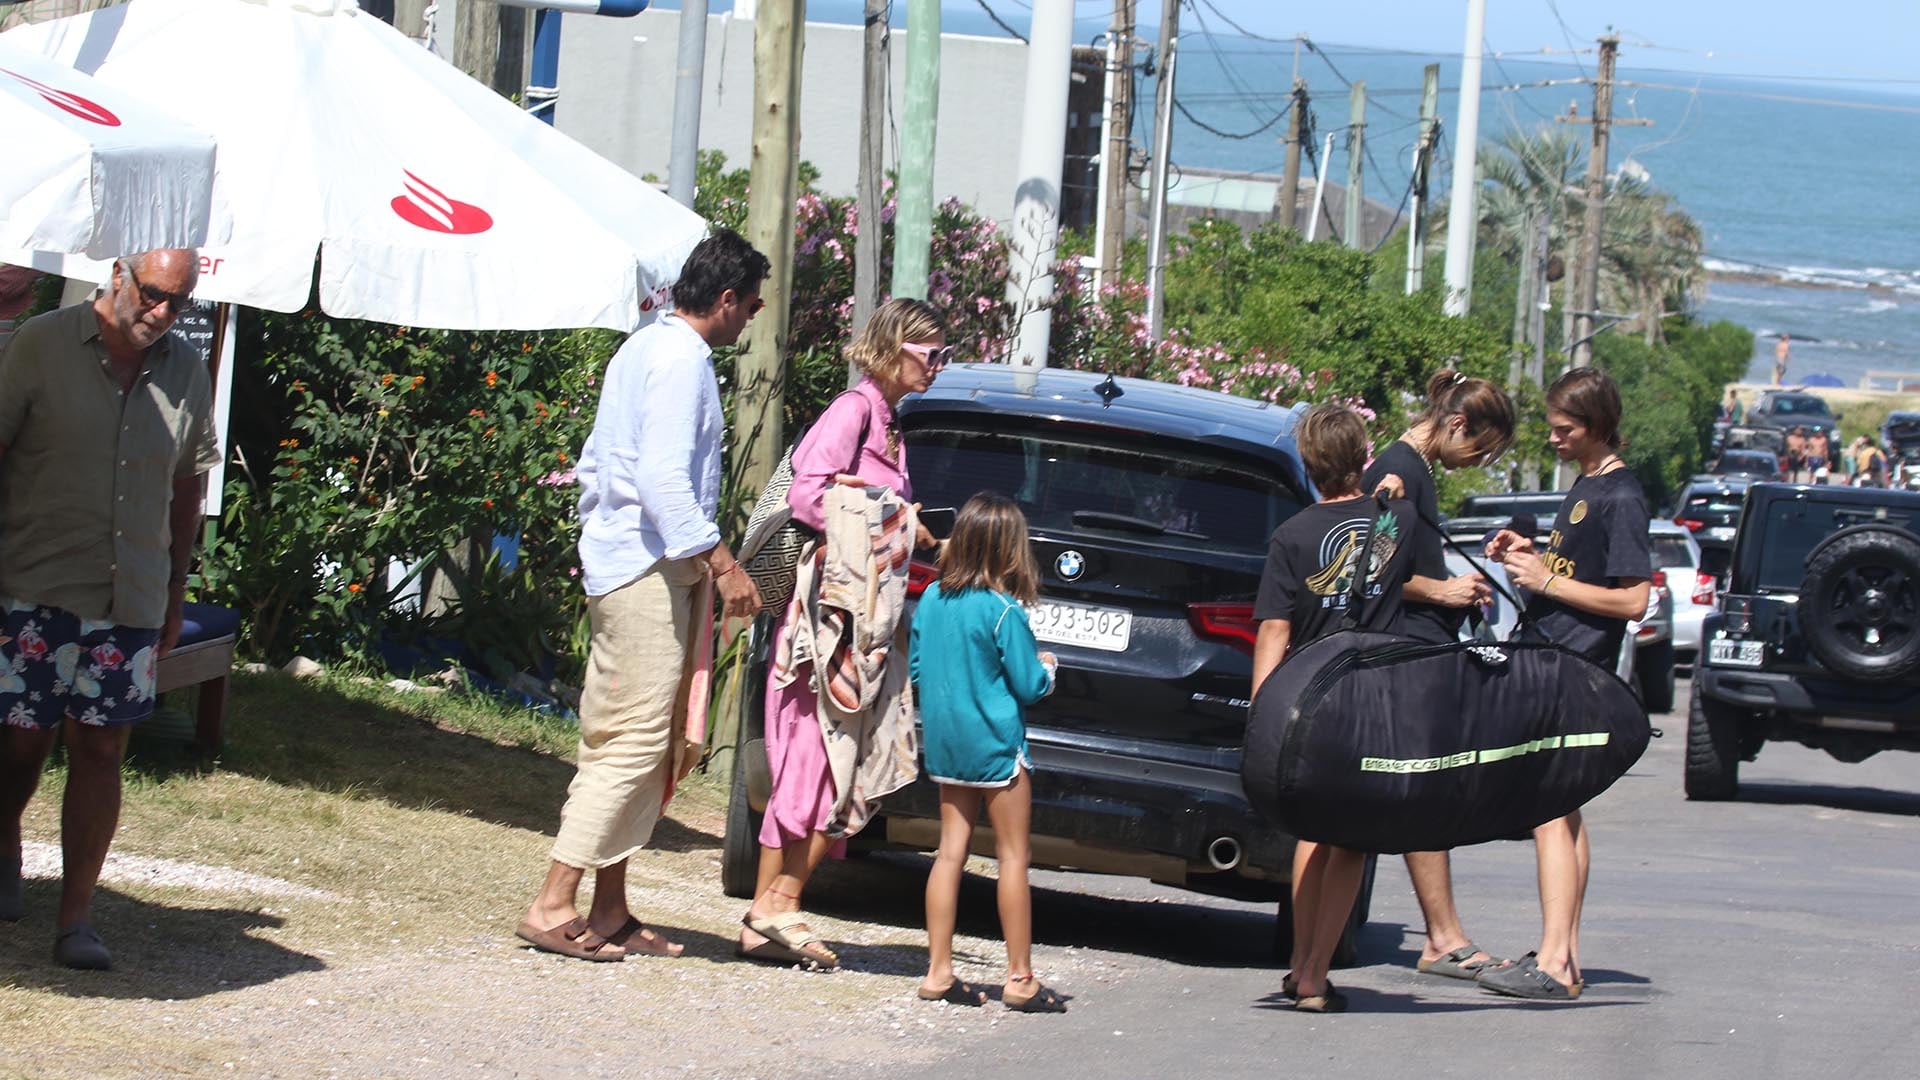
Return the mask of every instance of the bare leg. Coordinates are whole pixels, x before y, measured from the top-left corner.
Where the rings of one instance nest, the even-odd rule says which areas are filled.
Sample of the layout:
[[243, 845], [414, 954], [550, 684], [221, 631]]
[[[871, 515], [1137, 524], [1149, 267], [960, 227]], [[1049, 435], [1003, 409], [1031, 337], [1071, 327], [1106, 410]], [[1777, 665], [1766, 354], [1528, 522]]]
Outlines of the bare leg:
[[[808, 835], [804, 842], [791, 842], [778, 849], [762, 849], [778, 855], [778, 871], [749, 907], [747, 918], [755, 920], [765, 919], [778, 914], [801, 911], [801, 895], [806, 883], [831, 849], [834, 839], [819, 831]], [[741, 949], [750, 950], [766, 942], [767, 938], [748, 927], [743, 927], [740, 939]], [[837, 956], [823, 944], [816, 942], [808, 945], [805, 951], [816, 955], [816, 959], [829, 964], [837, 962]], [[803, 923], [795, 927], [811, 932], [811, 928]], [[763, 853], [762, 872], [764, 876], [767, 859]]]
[[545, 930], [568, 923], [580, 916], [576, 906], [577, 893], [585, 870], [552, 860], [545, 880], [526, 916], [526, 922], [538, 930]]
[[1025, 768], [1019, 768], [1010, 787], [986, 791], [985, 806], [995, 834], [998, 879], [997, 890], [998, 909], [1007, 951], [1009, 977], [1003, 989], [1003, 1001], [1009, 991], [1017, 1001], [1038, 992], [1039, 982], [1033, 977], [1031, 900], [1029, 882], [1030, 852], [1031, 782]]
[[1573, 929], [1580, 901], [1580, 874], [1577, 855], [1577, 838], [1582, 826], [1578, 811], [1535, 828], [1539, 887], [1543, 918], [1543, 931], [1536, 958], [1538, 966], [1564, 985], [1572, 987], [1571, 958]]
[[1298, 841], [1295, 848], [1290, 886], [1293, 930], [1293, 942], [1288, 966], [1296, 980], [1313, 948], [1314, 925], [1313, 912], [1318, 902], [1324, 856], [1322, 845], [1309, 841]]
[[69, 773], [62, 812], [63, 886], [56, 927], [63, 930], [77, 923], [90, 921], [91, 899], [115, 831], [121, 806], [121, 766], [131, 730], [130, 724], [105, 727], [80, 724], [68, 718], [66, 726]]
[[955, 979], [952, 960], [952, 941], [956, 926], [958, 896], [981, 799], [979, 790], [960, 786], [940, 785], [940, 841], [925, 890], [926, 922], [929, 940], [929, 966], [922, 990], [936, 994], [944, 992]]
[[1575, 811], [1571, 817], [1578, 823], [1575, 841], [1575, 853], [1578, 870], [1578, 884], [1570, 939], [1569, 974], [1575, 982], [1583, 982], [1579, 958], [1579, 933], [1590, 870], [1591, 852], [1589, 835], [1581, 811]]
[[1310, 915], [1314, 947], [1296, 972], [1297, 992], [1303, 998], [1325, 994], [1332, 955], [1351, 913], [1364, 872], [1365, 856], [1361, 853], [1327, 845], [1320, 845], [1321, 851], [1314, 855], [1319, 864], [1317, 894]]
[[[629, 858], [595, 870], [594, 894], [588, 918], [591, 929], [603, 938], [613, 938], [626, 928], [628, 920], [634, 917], [629, 907], [625, 888]], [[664, 956], [678, 956], [684, 952], [684, 947], [668, 940], [651, 928], [643, 928], [623, 940], [618, 946], [629, 954], [644, 954]]]
[[[1419, 959], [1430, 962], [1471, 943], [1460, 920], [1454, 900], [1450, 872], [1450, 852], [1408, 852], [1404, 858], [1425, 922], [1427, 939]], [[1468, 962], [1492, 959], [1483, 951], [1477, 951]]]
[[0, 861], [21, 861], [21, 824], [24, 811], [37, 787], [47, 758], [59, 733], [58, 727], [44, 729], [0, 728]]

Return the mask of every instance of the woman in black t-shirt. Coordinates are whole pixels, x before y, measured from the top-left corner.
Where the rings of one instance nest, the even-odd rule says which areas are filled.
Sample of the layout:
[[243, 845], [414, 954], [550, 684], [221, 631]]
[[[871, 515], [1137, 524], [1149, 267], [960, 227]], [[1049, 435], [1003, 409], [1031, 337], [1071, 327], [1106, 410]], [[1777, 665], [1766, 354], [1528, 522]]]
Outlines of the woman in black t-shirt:
[[[1621, 401], [1612, 378], [1594, 368], [1576, 368], [1557, 380], [1546, 394], [1551, 443], [1561, 459], [1578, 463], [1581, 474], [1563, 500], [1547, 550], [1538, 553], [1531, 539], [1504, 529], [1487, 543], [1487, 556], [1504, 565], [1511, 580], [1534, 595], [1529, 610], [1541, 634], [1611, 669], [1629, 621], [1645, 614], [1651, 577], [1647, 503], [1637, 481], [1619, 456]], [[1480, 974], [1480, 984], [1507, 995], [1546, 1000], [1573, 1000], [1583, 988], [1578, 957], [1578, 927], [1590, 859], [1589, 838], [1580, 811], [1535, 829], [1544, 930], [1539, 948], [1523, 959]]]
[[[1515, 419], [1512, 403], [1505, 391], [1491, 381], [1444, 369], [1428, 381], [1426, 410], [1401, 437], [1379, 453], [1362, 477], [1362, 491], [1381, 491], [1412, 503], [1421, 519], [1410, 527], [1413, 573], [1402, 590], [1405, 611], [1402, 632], [1417, 640], [1436, 643], [1455, 642], [1468, 613], [1491, 599], [1491, 589], [1481, 574], [1449, 575], [1440, 534], [1432, 523], [1439, 520], [1437, 493], [1430, 467], [1436, 462], [1450, 469], [1486, 466], [1498, 458], [1513, 442]], [[1404, 858], [1427, 929], [1417, 970], [1438, 976], [1471, 979], [1497, 961], [1468, 938], [1454, 901], [1449, 852], [1408, 852]], [[1434, 717], [1434, 724], [1457, 723], [1457, 717]]]

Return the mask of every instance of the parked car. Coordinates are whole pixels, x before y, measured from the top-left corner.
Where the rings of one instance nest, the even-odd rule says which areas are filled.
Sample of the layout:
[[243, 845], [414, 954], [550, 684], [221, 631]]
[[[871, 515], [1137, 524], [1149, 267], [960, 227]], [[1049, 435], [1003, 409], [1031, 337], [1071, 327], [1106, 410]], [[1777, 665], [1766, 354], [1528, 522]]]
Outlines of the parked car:
[[1810, 435], [1817, 430], [1825, 431], [1831, 441], [1838, 442], [1840, 414], [1832, 412], [1824, 398], [1804, 391], [1786, 390], [1767, 390], [1761, 392], [1752, 408], [1746, 414], [1745, 427], [1785, 431], [1804, 426]]
[[1702, 568], [1703, 550], [1690, 531], [1670, 519], [1655, 519], [1650, 523], [1652, 563], [1670, 593], [1673, 608], [1671, 637], [1672, 661], [1675, 665], [1693, 666], [1699, 649], [1701, 629], [1706, 614], [1713, 610], [1717, 588], [1716, 576]]
[[1722, 452], [1709, 471], [1710, 476], [1738, 476], [1752, 480], [1777, 480], [1782, 477], [1779, 460], [1772, 452], [1760, 450], [1730, 449]]
[[1668, 517], [1691, 533], [1701, 549], [1701, 570], [1718, 578], [1722, 587], [1734, 544], [1738, 524], [1750, 481], [1744, 478], [1705, 475], [1692, 478], [1679, 492]]
[[1730, 568], [1730, 583], [1703, 626], [1704, 652], [1693, 678], [1683, 786], [1689, 799], [1726, 799], [1737, 794], [1739, 763], [1755, 758], [1767, 741], [1792, 741], [1825, 751], [1842, 762], [1858, 762], [1884, 749], [1920, 750], [1920, 493], [1886, 489], [1760, 483], [1749, 488]]
[[1475, 494], [1467, 496], [1462, 500], [1458, 517], [1464, 519], [1496, 519], [1503, 525], [1514, 515], [1521, 512], [1532, 513], [1545, 531], [1557, 513], [1566, 493], [1562, 491], [1548, 492], [1536, 491]]
[[[1031, 620], [1036, 635], [1060, 659], [1056, 690], [1027, 714], [1033, 771], [1032, 850], [1035, 865], [1136, 876], [1192, 890], [1277, 901], [1274, 947], [1282, 963], [1291, 949], [1290, 878], [1294, 840], [1248, 807], [1240, 777], [1256, 631], [1253, 604], [1272, 531], [1313, 498], [1292, 439], [1296, 415], [1285, 408], [1204, 390], [1055, 369], [1023, 373], [1002, 365], [955, 365], [928, 392], [903, 401], [898, 411], [916, 500], [930, 509], [958, 506], [977, 491], [994, 490], [1016, 500], [1027, 516], [1043, 580]], [[732, 896], [750, 896], [756, 879], [758, 816], [769, 790], [762, 734], [768, 620], [763, 617], [752, 638], [741, 715], [743, 737], [724, 842], [723, 887]], [[855, 842], [858, 848], [931, 850], [939, 837], [937, 788], [925, 778], [889, 798]], [[1353, 932], [1366, 919], [1372, 863], [1340, 951], [1350, 958]], [[917, 560], [910, 567], [914, 595], [935, 579], [934, 566]], [[983, 829], [975, 843], [990, 855], [992, 839]]]

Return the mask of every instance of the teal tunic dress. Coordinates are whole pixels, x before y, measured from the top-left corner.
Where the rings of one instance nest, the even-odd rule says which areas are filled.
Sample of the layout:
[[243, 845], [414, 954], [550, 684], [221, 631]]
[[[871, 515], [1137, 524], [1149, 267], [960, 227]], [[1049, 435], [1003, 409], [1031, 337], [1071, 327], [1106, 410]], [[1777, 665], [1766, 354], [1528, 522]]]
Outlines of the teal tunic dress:
[[937, 783], [981, 787], [1009, 786], [1022, 766], [1029, 766], [1023, 710], [1051, 692], [1054, 674], [1038, 657], [1039, 650], [1024, 608], [1009, 595], [980, 587], [949, 596], [935, 583], [922, 597], [913, 615], [910, 645], [910, 668], [922, 720], [925, 766]]

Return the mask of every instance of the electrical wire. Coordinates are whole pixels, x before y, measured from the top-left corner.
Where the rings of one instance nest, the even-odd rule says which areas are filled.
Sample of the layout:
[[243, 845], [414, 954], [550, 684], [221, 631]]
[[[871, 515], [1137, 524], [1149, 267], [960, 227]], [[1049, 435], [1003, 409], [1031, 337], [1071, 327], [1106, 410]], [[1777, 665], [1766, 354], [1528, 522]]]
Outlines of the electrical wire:
[[1244, 140], [1251, 139], [1263, 134], [1288, 116], [1292, 108], [1291, 103], [1274, 116], [1253, 130], [1242, 133], [1228, 132], [1215, 127], [1197, 118], [1182, 100], [1176, 97], [1173, 102], [1175, 108], [1192, 124], [1219, 137], [1234, 140]]
[[1027, 38], [1007, 23], [987, 4], [986, 0], [974, 0], [978, 5], [997, 26], [1008, 34], [1024, 43], [1028, 42]]
[[[1556, 0], [1546, 0], [1547, 5], [1561, 29], [1570, 51], [1577, 51], [1573, 33], [1559, 11]], [[1574, 64], [1584, 75], [1586, 70], [1576, 57]]]

